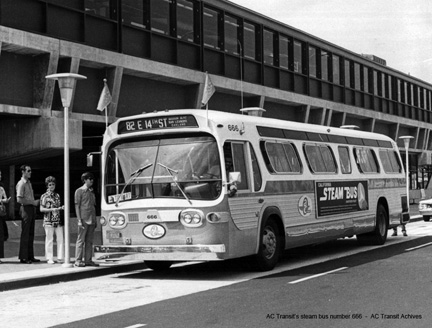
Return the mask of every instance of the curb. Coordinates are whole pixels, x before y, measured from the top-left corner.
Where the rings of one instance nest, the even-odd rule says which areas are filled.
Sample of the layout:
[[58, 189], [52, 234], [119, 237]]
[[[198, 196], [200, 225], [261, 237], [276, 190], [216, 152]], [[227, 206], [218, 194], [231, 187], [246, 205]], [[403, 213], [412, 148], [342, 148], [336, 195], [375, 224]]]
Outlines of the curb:
[[105, 275], [127, 272], [137, 270], [142, 270], [146, 268], [145, 263], [135, 263], [131, 264], [125, 264], [106, 267], [101, 267], [84, 270], [79, 268], [71, 268], [66, 270], [75, 270], [67, 272], [53, 275], [42, 275], [29, 278], [24, 278], [0, 282], [0, 292], [14, 290], [24, 288], [47, 285], [54, 284], [62, 282], [66, 282], [89, 278], [97, 277]]

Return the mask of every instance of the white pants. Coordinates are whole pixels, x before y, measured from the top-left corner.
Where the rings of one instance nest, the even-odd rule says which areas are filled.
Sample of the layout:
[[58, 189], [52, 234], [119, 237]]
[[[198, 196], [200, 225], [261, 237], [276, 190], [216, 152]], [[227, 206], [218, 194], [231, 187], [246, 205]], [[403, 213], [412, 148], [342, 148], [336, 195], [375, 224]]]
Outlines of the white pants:
[[54, 256], [53, 247], [54, 238], [54, 234], [56, 235], [57, 251], [57, 256], [58, 260], [64, 260], [64, 244], [63, 227], [61, 226], [54, 228], [51, 226], [44, 226], [45, 232], [46, 232], [45, 247], [45, 256], [47, 260], [53, 260]]

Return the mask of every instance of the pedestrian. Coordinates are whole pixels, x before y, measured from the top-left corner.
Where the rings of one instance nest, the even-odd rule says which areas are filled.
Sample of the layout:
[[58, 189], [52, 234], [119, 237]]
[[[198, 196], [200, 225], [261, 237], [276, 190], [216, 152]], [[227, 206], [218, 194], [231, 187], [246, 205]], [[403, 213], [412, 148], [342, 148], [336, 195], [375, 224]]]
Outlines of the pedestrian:
[[74, 267], [95, 266], [99, 265], [95, 263], [92, 260], [94, 233], [97, 225], [96, 218], [96, 199], [92, 187], [94, 180], [93, 173], [87, 172], [81, 175], [82, 186], [76, 190], [74, 199], [75, 203], [75, 208], [78, 224], [78, 234], [76, 244], [75, 260]]
[[44, 219], [43, 226], [46, 233], [45, 244], [45, 254], [48, 264], [52, 264], [56, 263], [54, 260], [53, 244], [54, 240], [54, 235], [56, 235], [57, 249], [57, 259], [60, 263], [64, 261], [64, 247], [63, 226], [61, 220], [60, 211], [65, 208], [61, 204], [60, 195], [55, 192], [56, 180], [54, 176], [48, 176], [45, 180], [47, 191], [41, 196], [40, 205], [40, 210], [44, 215]]
[[[9, 203], [10, 197], [8, 199], [6, 193], [3, 186], [1, 184], [0, 186], [0, 222], [0, 258], [4, 258], [4, 241], [7, 240], [7, 227], [5, 219], [6, 217], [6, 208], [4, 204], [5, 204]], [[0, 172], [0, 181], [1, 179], [1, 170]], [[0, 264], [3, 263], [0, 259]]]
[[[403, 236], [407, 236], [406, 228], [406, 224], [401, 224], [402, 232]], [[395, 227], [393, 228], [393, 232], [392, 236], [397, 236], [397, 227]]]
[[35, 224], [36, 208], [39, 204], [39, 200], [35, 200], [32, 186], [30, 180], [32, 172], [31, 167], [27, 165], [22, 165], [20, 168], [22, 176], [16, 187], [17, 197], [17, 201], [20, 205], [20, 209], [19, 211], [22, 221], [22, 227], [19, 254], [20, 263], [30, 264], [34, 262], [40, 262], [40, 260], [34, 257], [34, 250], [33, 246], [34, 240]]
[[[7, 197], [3, 183], [1, 181], [2, 177], [2, 173], [0, 169], [0, 207], [1, 205], [1, 204], [5, 204], [9, 203], [10, 197], [8, 199]], [[2, 225], [3, 231], [3, 241], [7, 241], [9, 237], [8, 228], [6, 221], [7, 216], [7, 212], [5, 215], [0, 217], [0, 224]], [[6, 210], [6, 207], [3, 208]], [[1, 226], [0, 228], [1, 230]]]

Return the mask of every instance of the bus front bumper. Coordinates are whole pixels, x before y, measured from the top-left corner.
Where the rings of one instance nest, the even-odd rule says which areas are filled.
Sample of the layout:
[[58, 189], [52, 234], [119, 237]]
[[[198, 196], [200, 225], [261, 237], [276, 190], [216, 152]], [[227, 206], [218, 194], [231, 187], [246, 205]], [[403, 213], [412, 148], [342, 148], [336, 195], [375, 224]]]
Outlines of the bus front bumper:
[[114, 245], [106, 246], [102, 245], [94, 246], [94, 256], [97, 261], [115, 262], [116, 261], [136, 261], [140, 260], [147, 261], [204, 261], [221, 260], [226, 251], [225, 244], [218, 244], [216, 245], [150, 245], [142, 246]]

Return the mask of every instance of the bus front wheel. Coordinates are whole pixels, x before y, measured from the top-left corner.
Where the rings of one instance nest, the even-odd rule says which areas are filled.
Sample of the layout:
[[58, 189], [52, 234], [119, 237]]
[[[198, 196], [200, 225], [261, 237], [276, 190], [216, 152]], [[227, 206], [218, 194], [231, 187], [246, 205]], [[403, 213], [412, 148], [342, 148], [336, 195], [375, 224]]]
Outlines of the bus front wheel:
[[169, 261], [144, 261], [145, 265], [149, 268], [155, 271], [164, 271], [168, 270], [171, 266], [173, 262]]
[[280, 235], [279, 229], [275, 221], [267, 219], [264, 224], [261, 230], [260, 240], [260, 244], [258, 252], [255, 256], [255, 263], [258, 270], [263, 271], [268, 271], [273, 269], [276, 265], [280, 256], [282, 239]]
[[386, 208], [380, 203], [377, 208], [376, 217], [376, 223], [374, 231], [368, 233], [357, 235], [357, 239], [360, 245], [382, 245], [386, 242], [388, 229], [388, 216]]

